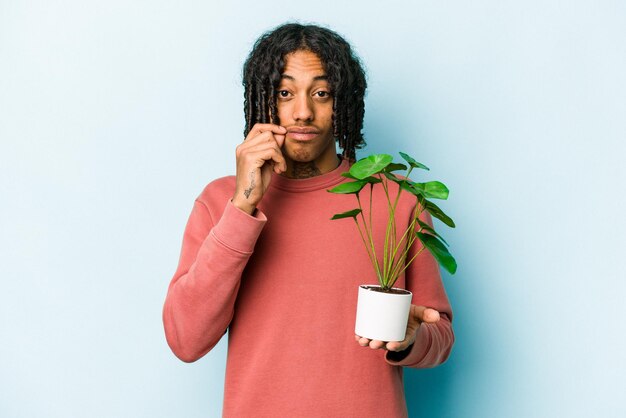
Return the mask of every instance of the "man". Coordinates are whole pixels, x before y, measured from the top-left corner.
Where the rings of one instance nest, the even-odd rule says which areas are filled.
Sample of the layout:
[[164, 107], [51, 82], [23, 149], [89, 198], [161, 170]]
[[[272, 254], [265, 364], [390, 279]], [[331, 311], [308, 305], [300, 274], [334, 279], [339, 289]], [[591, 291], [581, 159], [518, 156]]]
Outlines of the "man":
[[[365, 282], [376, 283], [376, 278], [353, 222], [329, 221], [333, 214], [353, 208], [353, 196], [329, 194], [327, 190], [347, 179], [341, 176], [355, 159], [355, 149], [363, 145], [362, 128], [366, 81], [361, 65], [344, 39], [328, 29], [312, 25], [285, 24], [262, 36], [256, 43], [244, 66], [246, 128], [244, 141], [236, 148], [237, 174], [210, 182], [196, 200], [185, 230], [179, 266], [170, 284], [162, 315], [168, 344], [179, 358], [190, 363], [204, 356], [229, 329], [229, 340], [223, 411], [225, 417], [401, 417], [407, 415], [402, 382], [402, 367], [432, 367], [447, 360], [454, 338], [450, 323], [452, 315], [435, 260], [425, 250], [396, 283], [414, 292], [406, 338], [400, 342], [370, 341], [357, 335], [353, 342], [357, 287]], [[399, 227], [405, 226], [417, 202], [405, 192], [397, 208]], [[376, 220], [386, 215], [384, 198], [378, 195], [372, 208], [379, 242], [385, 223]], [[337, 155], [336, 141], [344, 151]], [[422, 220], [432, 223], [426, 211]]]

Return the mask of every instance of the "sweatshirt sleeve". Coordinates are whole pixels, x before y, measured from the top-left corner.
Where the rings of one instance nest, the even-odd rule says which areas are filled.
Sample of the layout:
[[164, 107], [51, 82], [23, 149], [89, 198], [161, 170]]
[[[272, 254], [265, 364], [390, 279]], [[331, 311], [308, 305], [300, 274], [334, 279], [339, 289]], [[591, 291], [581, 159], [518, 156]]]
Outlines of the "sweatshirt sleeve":
[[449, 318], [445, 314], [441, 314], [441, 318], [436, 324], [423, 324], [419, 327], [415, 342], [405, 350], [401, 352], [386, 351], [385, 360], [392, 365], [416, 368], [430, 368], [441, 364], [446, 361], [450, 354], [454, 340], [454, 335]]
[[207, 207], [202, 201], [196, 199], [185, 229], [178, 267], [169, 285], [163, 309], [163, 321], [167, 343], [177, 357], [186, 362], [196, 361], [210, 351], [225, 333], [233, 316], [235, 303], [240, 284], [241, 275], [252, 253], [256, 242], [268, 218], [258, 209], [253, 217], [235, 207], [229, 199], [221, 218], [214, 225]]
[[[437, 310], [440, 314], [440, 319], [437, 323], [420, 325], [417, 333], [415, 342], [405, 350], [401, 352], [386, 351], [385, 359], [389, 364], [417, 368], [427, 368], [434, 367], [446, 361], [450, 355], [455, 338], [451, 323], [452, 319], [452, 310], [442, 282], [438, 263], [429, 251], [424, 249], [406, 271], [406, 288], [413, 293], [412, 304], [424, 306]], [[420, 216], [421, 220], [428, 223], [432, 227], [433, 223], [430, 215], [425, 210]], [[422, 245], [417, 239], [411, 251], [409, 257], [421, 248]]]

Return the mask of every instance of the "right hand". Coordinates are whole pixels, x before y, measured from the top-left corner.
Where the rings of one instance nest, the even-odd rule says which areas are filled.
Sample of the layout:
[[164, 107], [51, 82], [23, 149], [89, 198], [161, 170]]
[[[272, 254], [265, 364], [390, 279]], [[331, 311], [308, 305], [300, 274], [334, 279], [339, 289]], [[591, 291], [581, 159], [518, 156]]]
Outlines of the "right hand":
[[272, 169], [276, 174], [281, 174], [287, 170], [286, 162], [281, 150], [287, 130], [281, 126], [273, 124], [263, 124], [257, 123], [252, 128], [243, 142], [236, 148], [236, 187], [232, 201], [235, 206], [251, 215], [265, 193], [270, 183]]

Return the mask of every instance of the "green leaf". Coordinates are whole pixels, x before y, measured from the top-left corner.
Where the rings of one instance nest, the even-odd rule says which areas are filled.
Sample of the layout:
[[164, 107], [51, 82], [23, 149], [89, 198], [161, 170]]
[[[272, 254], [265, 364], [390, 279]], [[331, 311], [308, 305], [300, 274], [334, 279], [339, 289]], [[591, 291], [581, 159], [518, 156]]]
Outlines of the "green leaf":
[[438, 206], [422, 197], [419, 200], [426, 210], [434, 217], [442, 221], [442, 222], [450, 227], [454, 228], [455, 224], [453, 220], [442, 211]]
[[408, 169], [406, 165], [399, 163], [390, 163], [386, 168], [385, 166], [384, 172], [389, 172], [401, 170], [406, 170]]
[[455, 259], [449, 252], [445, 245], [436, 237], [432, 235], [418, 232], [417, 235], [419, 239], [434, 257], [441, 266], [446, 269], [449, 273], [454, 274], [457, 269], [457, 264]]
[[373, 184], [380, 183], [383, 181], [378, 178], [373, 176], [370, 176], [362, 180], [368, 181], [366, 182]]
[[408, 162], [410, 166], [414, 168], [418, 168], [426, 170], [430, 170], [428, 167], [421, 163], [420, 163], [406, 153], [401, 152], [399, 153], [404, 160]]
[[416, 189], [414, 189], [412, 185], [415, 184], [409, 179], [402, 179], [398, 177], [391, 173], [384, 173], [385, 176], [390, 180], [396, 183], [403, 189], [416, 196], [420, 194]]
[[327, 191], [332, 193], [345, 194], [355, 194], [359, 192], [368, 182], [365, 180], [359, 180], [352, 182], [346, 182], [339, 185]]
[[355, 177], [348, 172], [345, 172], [341, 173], [341, 176], [352, 179], [357, 180], [356, 177]]
[[375, 174], [381, 173], [392, 161], [393, 157], [387, 154], [374, 154], [360, 160], [351, 166], [349, 173], [358, 179], [364, 179]]
[[410, 181], [404, 180], [400, 180], [398, 183], [402, 189], [406, 190], [407, 191], [412, 194], [417, 195], [421, 194], [418, 190], [414, 188], [412, 182]]
[[385, 171], [384, 173], [383, 171], [383, 175], [393, 182], [400, 184], [401, 181], [404, 181], [392, 173], [388, 172]]
[[432, 181], [424, 183], [412, 183], [411, 185], [426, 198], [433, 198], [440, 199], [444, 200], [448, 198], [449, 192], [448, 188], [442, 183], [438, 181]]
[[414, 183], [409, 179], [402, 179], [393, 174], [394, 173], [384, 172], [383, 175], [392, 181], [396, 183], [403, 189], [414, 195], [418, 196], [422, 194], [422, 193], [412, 187]]
[[399, 153], [402, 158], [409, 163], [411, 167], [416, 168], [420, 168], [426, 170], [430, 170], [428, 167], [418, 162], [412, 157], [405, 153], [401, 152]]
[[330, 219], [333, 220], [347, 218], [349, 217], [354, 218], [360, 213], [361, 213], [361, 209], [354, 209], [349, 211], [338, 214], [336, 214]]
[[442, 236], [435, 231], [431, 226], [424, 222], [419, 219], [417, 219], [418, 222], [421, 228], [431, 234], [437, 237], [445, 244], [449, 247], [449, 245]]

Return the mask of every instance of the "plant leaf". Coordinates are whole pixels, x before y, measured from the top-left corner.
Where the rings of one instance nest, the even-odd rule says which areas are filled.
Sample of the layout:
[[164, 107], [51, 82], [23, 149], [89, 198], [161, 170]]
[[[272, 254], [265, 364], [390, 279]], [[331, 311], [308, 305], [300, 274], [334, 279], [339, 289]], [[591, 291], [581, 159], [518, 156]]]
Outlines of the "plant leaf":
[[354, 218], [360, 213], [361, 213], [361, 209], [354, 209], [349, 211], [338, 214], [336, 214], [330, 219], [333, 220], [347, 218], [349, 217]]
[[439, 238], [445, 245], [449, 247], [449, 245], [442, 236], [435, 231], [431, 226], [424, 222], [419, 219], [417, 219], [418, 222], [421, 228], [431, 234]]
[[378, 178], [373, 176], [370, 176], [362, 180], [368, 181], [366, 182], [372, 184], [380, 183], [383, 181]]
[[400, 155], [411, 167], [416, 168], [420, 168], [426, 170], [431, 170], [426, 166], [418, 162], [412, 157], [405, 153], [401, 152], [400, 151]]
[[418, 232], [417, 235], [419, 239], [434, 257], [440, 265], [446, 269], [449, 273], [454, 274], [457, 269], [457, 264], [455, 259], [449, 252], [445, 245], [436, 237], [432, 235]]
[[448, 188], [442, 183], [438, 181], [432, 181], [424, 183], [412, 183], [411, 185], [426, 198], [433, 198], [440, 199], [444, 200], [448, 198], [449, 192]]
[[392, 173], [384, 172], [383, 174], [390, 180], [396, 183], [403, 189], [414, 195], [418, 196], [422, 194], [411, 186], [414, 184], [410, 179], [402, 179], [396, 176]]
[[385, 171], [382, 174], [390, 180], [394, 182], [399, 184], [402, 180], [392, 173]]
[[352, 179], [357, 180], [356, 177], [355, 177], [348, 172], [345, 172], [341, 173], [341, 176]]
[[398, 177], [392, 173], [388, 172], [383, 172], [384, 175], [390, 180], [396, 183], [403, 189], [414, 195], [418, 196], [422, 194], [411, 186], [414, 184], [410, 179], [402, 179]]
[[368, 182], [365, 180], [358, 180], [356, 181], [343, 183], [327, 191], [332, 193], [345, 194], [355, 194], [359, 192]]
[[386, 168], [385, 166], [384, 172], [389, 172], [401, 170], [406, 170], [408, 169], [406, 165], [399, 163], [390, 163]]
[[416, 195], [416, 196], [421, 194], [418, 190], [413, 187], [413, 183], [410, 181], [404, 180], [400, 180], [398, 183], [402, 189], [406, 190], [407, 191], [412, 194]]
[[441, 210], [438, 206], [422, 197], [419, 200], [426, 210], [434, 217], [442, 221], [442, 222], [450, 227], [454, 228], [455, 224], [453, 220]]
[[364, 179], [375, 174], [379, 173], [392, 162], [393, 158], [391, 155], [385, 154], [374, 154], [358, 161], [352, 165], [349, 171], [351, 175], [352, 175], [358, 179]]

